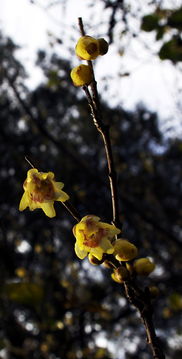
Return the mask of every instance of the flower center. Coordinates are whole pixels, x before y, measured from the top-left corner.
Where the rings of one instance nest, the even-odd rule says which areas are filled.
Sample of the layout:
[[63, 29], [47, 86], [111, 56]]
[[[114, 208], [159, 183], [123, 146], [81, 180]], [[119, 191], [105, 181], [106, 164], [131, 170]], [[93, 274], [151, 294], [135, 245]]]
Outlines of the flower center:
[[90, 236], [89, 237], [84, 234], [85, 239], [84, 240], [83, 244], [88, 247], [93, 248], [98, 247], [104, 235], [104, 229], [100, 228], [99, 227], [98, 231]]
[[33, 182], [30, 189], [30, 197], [32, 201], [41, 203], [46, 201], [53, 200], [54, 198], [54, 189], [52, 184], [49, 179], [43, 180], [42, 180], [36, 176], [33, 177]]

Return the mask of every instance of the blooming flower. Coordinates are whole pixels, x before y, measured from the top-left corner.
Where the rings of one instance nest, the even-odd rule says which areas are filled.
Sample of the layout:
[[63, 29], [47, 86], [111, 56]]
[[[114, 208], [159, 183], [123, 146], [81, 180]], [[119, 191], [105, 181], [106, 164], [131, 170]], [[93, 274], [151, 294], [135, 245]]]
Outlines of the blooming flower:
[[81, 259], [85, 258], [89, 252], [99, 260], [103, 259], [102, 258], [104, 253], [112, 254], [114, 252], [114, 248], [111, 242], [115, 235], [120, 233], [120, 230], [113, 225], [102, 222], [99, 222], [100, 218], [96, 216], [92, 215], [88, 215], [83, 217], [81, 221], [73, 227], [73, 233], [76, 238], [75, 249], [76, 255]]
[[70, 198], [62, 189], [64, 185], [62, 182], [56, 182], [54, 179], [54, 173], [50, 172], [46, 173], [40, 172], [39, 173], [37, 169], [33, 168], [27, 172], [27, 177], [23, 185], [24, 193], [20, 201], [19, 210], [22, 211], [28, 207], [32, 211], [37, 208], [41, 208], [47, 216], [51, 218], [56, 215], [54, 207], [54, 201], [59, 201], [64, 202]]

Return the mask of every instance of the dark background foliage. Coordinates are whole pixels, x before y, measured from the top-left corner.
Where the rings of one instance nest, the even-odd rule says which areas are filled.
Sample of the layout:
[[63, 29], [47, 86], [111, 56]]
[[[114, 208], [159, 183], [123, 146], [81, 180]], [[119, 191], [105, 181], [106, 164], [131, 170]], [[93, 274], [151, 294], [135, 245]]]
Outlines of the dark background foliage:
[[[54, 171], [56, 179], [65, 183], [65, 191], [69, 193], [73, 204], [82, 216], [90, 213], [97, 214], [104, 221], [111, 221], [111, 202], [105, 157], [101, 141], [93, 125], [86, 100], [72, 84], [69, 76], [70, 64], [54, 53], [51, 58], [43, 51], [38, 52], [37, 62], [45, 76], [45, 81], [34, 90], [27, 89], [24, 85], [26, 75], [24, 67], [17, 61], [14, 53], [17, 48], [12, 40], [0, 35], [0, 80], [1, 84], [0, 103], [0, 184], [1, 191], [0, 202], [0, 302], [0, 348], [5, 350], [8, 359], [23, 358], [62, 358], [66, 359], [79, 358], [106, 359], [135, 358], [148, 359], [150, 355], [145, 340], [145, 334], [139, 318], [134, 309], [126, 302], [121, 286], [111, 280], [109, 269], [91, 266], [87, 260], [81, 261], [75, 256], [72, 229], [75, 222], [60, 204], [55, 204], [57, 216], [50, 220], [41, 210], [18, 212], [18, 205], [23, 192], [22, 185], [29, 167], [25, 159], [26, 155], [40, 171]], [[159, 130], [157, 115], [140, 105], [133, 113], [120, 108], [110, 109], [106, 103], [102, 103], [103, 118], [111, 126], [110, 130], [118, 178], [121, 218], [123, 222], [123, 236], [138, 245], [140, 256], [151, 256], [158, 266], [151, 278], [140, 280], [140, 286], [155, 285], [159, 288], [159, 297], [154, 301], [156, 326], [168, 358], [180, 359], [182, 353], [181, 336], [180, 313], [182, 307], [181, 284], [181, 194], [181, 165], [182, 143], [180, 138], [167, 140]], [[112, 41], [112, 29], [115, 24], [111, 22], [109, 30]]]

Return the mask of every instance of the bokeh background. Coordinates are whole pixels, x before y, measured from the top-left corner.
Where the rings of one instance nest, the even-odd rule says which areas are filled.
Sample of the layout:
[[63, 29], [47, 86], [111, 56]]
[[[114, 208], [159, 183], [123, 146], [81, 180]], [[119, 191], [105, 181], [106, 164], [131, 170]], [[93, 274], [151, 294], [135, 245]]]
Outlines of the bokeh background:
[[[107, 169], [102, 143], [93, 125], [84, 93], [72, 85], [69, 72], [72, 66], [79, 63], [74, 52], [75, 43], [80, 34], [76, 24], [68, 23], [64, 29], [64, 17], [60, 17], [60, 34], [52, 32], [47, 35], [47, 45], [34, 52], [35, 64], [30, 66], [30, 58], [26, 61], [26, 42], [22, 49], [13, 36], [8, 36], [2, 25], [0, 37], [0, 186], [0, 326], [0, 359], [34, 358], [59, 359], [85, 358], [90, 359], [149, 359], [151, 355], [147, 347], [144, 330], [137, 313], [127, 302], [121, 286], [111, 280], [110, 271], [105, 268], [91, 266], [87, 260], [81, 261], [75, 256], [72, 229], [75, 222], [60, 203], [55, 204], [57, 216], [51, 220], [40, 210], [19, 212], [18, 207], [23, 191], [22, 185], [30, 166], [25, 160], [25, 155], [41, 172], [54, 171], [57, 180], [65, 183], [64, 189], [70, 196], [73, 204], [82, 216], [92, 213], [101, 217], [103, 221], [111, 221], [112, 215]], [[180, 359], [182, 354], [181, 313], [182, 306], [181, 281], [181, 231], [182, 213], [181, 206], [182, 194], [181, 179], [182, 133], [180, 87], [182, 52], [182, 9], [177, 2], [147, 1], [145, 8], [139, 1], [138, 8], [128, 1], [100, 0], [94, 4], [88, 0], [84, 9], [85, 27], [88, 34], [99, 37], [104, 36], [110, 43], [109, 54], [95, 62], [95, 68], [101, 100], [103, 116], [110, 128], [119, 188], [121, 219], [124, 223], [123, 236], [138, 245], [140, 256], [150, 256], [158, 265], [150, 278], [139, 281], [140, 286], [155, 285], [159, 288], [159, 296], [154, 302], [156, 327], [166, 353], [166, 358]], [[141, 74], [146, 57], [158, 65], [158, 72], [165, 67], [166, 83], [174, 85], [169, 96], [163, 87], [153, 86], [153, 71]], [[41, 6], [49, 18], [59, 5], [63, 14], [70, 9], [69, 1], [25, 1], [39, 11]], [[158, 107], [152, 102], [139, 101], [130, 90], [137, 83], [131, 81], [134, 69], [134, 53], [140, 70], [137, 81], [141, 83], [137, 90], [141, 97], [147, 92], [149, 98], [157, 98]], [[146, 75], [146, 89], [143, 80]]]

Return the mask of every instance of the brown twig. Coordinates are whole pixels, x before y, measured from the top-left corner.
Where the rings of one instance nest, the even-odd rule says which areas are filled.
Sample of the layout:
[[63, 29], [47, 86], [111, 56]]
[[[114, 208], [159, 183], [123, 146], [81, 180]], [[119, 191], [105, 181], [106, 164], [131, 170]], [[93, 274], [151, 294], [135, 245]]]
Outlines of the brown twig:
[[61, 202], [63, 206], [64, 206], [74, 219], [78, 222], [81, 220], [81, 217], [78, 212], [74, 207], [69, 201], [65, 201], [67, 202]]
[[165, 356], [162, 350], [160, 341], [159, 340], [156, 334], [155, 329], [153, 322], [153, 308], [151, 303], [150, 294], [151, 293], [145, 292], [147, 293], [144, 292], [136, 286], [136, 284], [131, 281], [124, 283], [124, 287], [126, 296], [131, 304], [135, 306], [138, 310], [140, 314], [143, 323], [146, 331], [147, 341], [147, 342], [151, 349], [152, 353], [154, 359], [165, 359]]
[[[119, 205], [117, 185], [117, 178], [114, 163], [111, 144], [109, 132], [109, 127], [104, 124], [101, 114], [100, 107], [100, 103], [97, 88], [97, 82], [96, 84], [93, 68], [92, 61], [87, 61], [87, 62], [91, 69], [93, 74], [93, 80], [90, 86], [91, 88], [91, 95], [87, 86], [83, 86], [83, 89], [87, 97], [88, 102], [91, 109], [91, 112], [94, 124], [101, 135], [103, 139], [106, 156], [107, 160], [108, 168], [108, 174], [110, 186], [111, 194], [112, 206], [113, 214], [113, 218], [112, 222], [119, 228], [122, 227], [119, 214]], [[82, 37], [85, 33], [83, 25], [82, 18], [78, 18], [78, 23]]]
[[[95, 80], [92, 62], [88, 60], [88, 64], [91, 68], [93, 73], [93, 80], [91, 84], [91, 94], [87, 86], [84, 86], [83, 89], [85, 93], [90, 107], [93, 120], [95, 125], [97, 129], [100, 133], [102, 137], [104, 144], [106, 155], [108, 167], [110, 187], [111, 193], [113, 213], [113, 223], [121, 229], [121, 226], [119, 216], [119, 207], [117, 185], [117, 180], [113, 157], [111, 144], [109, 130], [108, 126], [105, 125], [102, 119], [98, 94], [97, 89], [97, 84]], [[124, 282], [124, 288], [126, 296], [131, 304], [135, 306], [135, 307], [139, 312], [146, 331], [147, 341], [151, 348], [152, 354], [154, 359], [165, 359], [165, 356], [161, 348], [159, 340], [156, 335], [154, 326], [153, 321], [153, 309], [152, 307], [149, 293], [146, 293], [139, 288], [133, 280], [129, 280]], [[83, 23], [81, 18], [79, 18], [78, 22], [80, 30], [82, 36], [86, 35], [85, 34]], [[111, 255], [110, 262], [112, 265], [112, 256], [114, 261], [116, 259]], [[118, 261], [118, 267], [120, 264]]]

